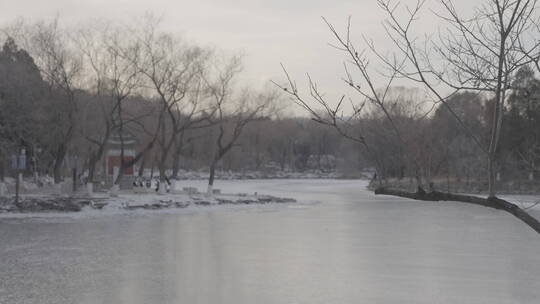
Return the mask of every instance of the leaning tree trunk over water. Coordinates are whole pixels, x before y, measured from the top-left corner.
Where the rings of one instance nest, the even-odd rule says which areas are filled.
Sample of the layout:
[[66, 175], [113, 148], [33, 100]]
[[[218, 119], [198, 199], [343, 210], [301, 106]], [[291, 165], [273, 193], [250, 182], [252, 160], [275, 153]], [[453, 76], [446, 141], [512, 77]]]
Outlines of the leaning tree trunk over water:
[[478, 205], [505, 211], [513, 215], [526, 224], [538, 233], [540, 233], [540, 222], [523, 209], [516, 205], [507, 201], [495, 197], [483, 198], [474, 196], [445, 193], [436, 191], [426, 192], [420, 187], [419, 187], [417, 192], [413, 193], [400, 190], [391, 189], [380, 187], [375, 190], [375, 194], [389, 195], [408, 198], [417, 200], [430, 201], [453, 201]]

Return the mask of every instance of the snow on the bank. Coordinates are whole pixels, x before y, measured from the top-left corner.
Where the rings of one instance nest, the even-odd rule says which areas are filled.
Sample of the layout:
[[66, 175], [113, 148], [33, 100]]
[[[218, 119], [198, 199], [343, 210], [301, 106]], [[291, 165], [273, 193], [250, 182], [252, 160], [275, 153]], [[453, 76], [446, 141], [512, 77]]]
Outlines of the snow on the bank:
[[[259, 180], [218, 180], [213, 189], [220, 190], [222, 194], [215, 195], [214, 198], [221, 198], [230, 200], [241, 197], [246, 198], [269, 195], [281, 198], [289, 198], [296, 199], [297, 203], [292, 204], [282, 203], [254, 204], [214, 204], [207, 206], [198, 205], [191, 203], [187, 208], [166, 208], [155, 210], [140, 209], [134, 210], [128, 210], [124, 208], [126, 203], [133, 206], [156, 203], [161, 201], [186, 202], [192, 202], [192, 196], [185, 194], [170, 194], [160, 195], [156, 193], [138, 194], [128, 191], [121, 192], [118, 197], [110, 197], [105, 193], [94, 193], [92, 199], [96, 202], [107, 202], [108, 204], [100, 210], [93, 209], [89, 206], [85, 207], [79, 212], [30, 212], [24, 213], [10, 212], [0, 213], [0, 219], [18, 219], [63, 218], [67, 219], [90, 218], [99, 218], [118, 215], [127, 216], [144, 216], [154, 214], [186, 214], [219, 210], [273, 210], [283, 208], [302, 208], [320, 202], [321, 198], [319, 194], [329, 189], [334, 189], [336, 185], [341, 185], [346, 181], [330, 179], [263, 179]], [[207, 180], [182, 180], [178, 187], [195, 187], [200, 193], [195, 196], [206, 200], [205, 192], [207, 187]], [[352, 180], [345, 183], [356, 189], [365, 189], [367, 182], [362, 180]], [[43, 195], [35, 194], [26, 194], [25, 197], [43, 197]]]
[[[290, 199], [261, 194], [255, 192], [250, 194], [239, 191], [228, 193], [216, 194], [209, 196], [205, 193], [187, 194], [183, 193], [175, 194], [170, 193], [164, 194], [152, 193], [135, 193], [131, 191], [121, 191], [118, 196], [110, 196], [104, 193], [96, 193], [91, 196], [86, 196], [80, 200], [91, 201], [90, 205], [83, 207], [80, 212], [12, 212], [0, 213], [0, 219], [20, 218], [96, 218], [115, 215], [142, 216], [156, 213], [160, 214], [175, 213], [188, 213], [226, 209], [240, 209], [253, 208], [257, 209], [264, 208], [277, 208], [278, 205], [284, 205], [288, 206], [295, 201]], [[101, 209], [93, 208], [92, 204], [103, 204], [104, 205]], [[28, 195], [25, 197], [39, 197], [39, 195]], [[243, 188], [239, 184], [236, 188], [239, 190]]]

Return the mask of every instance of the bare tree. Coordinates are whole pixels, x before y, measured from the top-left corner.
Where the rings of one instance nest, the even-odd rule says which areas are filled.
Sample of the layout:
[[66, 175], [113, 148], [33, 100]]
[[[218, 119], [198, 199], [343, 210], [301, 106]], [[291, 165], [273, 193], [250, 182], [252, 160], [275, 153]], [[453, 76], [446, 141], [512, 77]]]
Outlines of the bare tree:
[[[88, 159], [88, 178], [87, 182], [91, 191], [94, 180], [96, 166], [99, 160], [103, 157], [106, 147], [111, 135], [114, 131], [115, 121], [115, 112], [117, 109], [116, 103], [121, 102], [123, 98], [114, 98], [115, 92], [122, 91], [113, 89], [120, 84], [119, 78], [123, 76], [122, 73], [116, 73], [115, 62], [118, 58], [117, 53], [109, 44], [110, 31], [108, 27], [99, 27], [83, 28], [78, 31], [75, 40], [76, 44], [84, 55], [84, 63], [87, 71], [86, 82], [88, 85], [87, 90], [95, 96], [86, 106], [83, 110], [85, 113], [84, 118], [89, 117], [88, 112], [93, 112], [97, 111], [96, 115], [91, 116], [87, 119], [94, 123], [81, 129], [82, 136], [92, 145], [89, 152]], [[117, 39], [112, 40], [117, 43]]]
[[[381, 105], [381, 100], [378, 95], [380, 91], [376, 89], [374, 85], [371, 86], [373, 95], [371, 98], [367, 98], [360, 103], [354, 103], [352, 99], [347, 99], [353, 112], [345, 114], [343, 110], [344, 103], [346, 102], [346, 95], [341, 96], [334, 106], [332, 103], [318, 87], [317, 83], [313, 81], [309, 74], [307, 76], [308, 79], [309, 93], [307, 97], [300, 92], [296, 83], [291, 77], [283, 65], [282, 66], [283, 70], [287, 80], [286, 84], [273, 83], [279, 87], [287, 94], [292, 97], [295, 102], [310, 114], [311, 119], [319, 123], [333, 128], [342, 136], [360, 145], [365, 151], [369, 159], [373, 161], [376, 165], [379, 176], [377, 177], [384, 179], [381, 175], [385, 172], [383, 163], [378, 155], [372, 151], [370, 144], [366, 137], [365, 130], [358, 128], [358, 121], [362, 120], [368, 101], [378, 100]], [[368, 73], [364, 70], [367, 79], [371, 81]], [[371, 96], [367, 92], [361, 91], [364, 95]], [[358, 67], [364, 69], [362, 63]], [[361, 87], [355, 86], [359, 91]], [[388, 88], [392, 85], [389, 81]], [[317, 107], [323, 108], [320, 111]], [[350, 75], [348, 70], [346, 74]], [[349, 82], [353, 80], [346, 80]]]
[[[204, 126], [210, 115], [209, 110], [200, 99], [201, 83], [201, 74], [204, 68], [204, 64], [210, 53], [198, 47], [193, 47], [171, 35], [158, 32], [154, 23], [149, 23], [142, 34], [142, 44], [143, 60], [140, 70], [145, 77], [152, 94], [159, 103], [160, 118], [158, 122], [158, 130], [157, 142], [160, 148], [158, 163], [161, 184], [167, 181], [166, 170], [167, 162], [174, 146], [178, 147], [181, 143], [184, 132], [189, 129]], [[162, 191], [166, 187], [160, 187]]]
[[241, 72], [241, 61], [239, 57], [233, 57], [222, 67], [217, 67], [217, 75], [215, 80], [212, 80], [207, 77], [204, 78], [210, 95], [213, 100], [216, 111], [215, 117], [213, 118], [217, 129], [217, 134], [215, 141], [214, 153], [211, 159], [207, 193], [212, 196], [216, 167], [220, 161], [235, 145], [242, 133], [245, 127], [250, 123], [257, 120], [264, 119], [265, 112], [270, 112], [277, 97], [276, 93], [262, 94], [255, 96], [246, 91], [242, 92], [240, 96], [236, 96], [234, 90], [234, 80], [236, 75]]
[[[513, 75], [522, 66], [531, 62], [531, 55], [538, 55], [538, 44], [525, 42], [530, 31], [534, 31], [536, 0], [520, 0], [514, 1], [498, 0], [488, 1], [474, 10], [472, 16], [466, 17], [459, 13], [451, 0], [439, 0], [443, 12], [437, 15], [444, 21], [446, 27], [439, 32], [438, 39], [432, 37], [422, 40], [412, 33], [413, 25], [420, 17], [425, 0], [419, 0], [412, 8], [394, 0], [378, 0], [379, 7], [386, 13], [387, 17], [383, 23], [387, 34], [395, 49], [390, 55], [376, 48], [373, 41], [364, 36], [365, 50], [358, 50], [350, 39], [350, 21], [344, 34], [339, 34], [335, 28], [325, 20], [337, 42], [335, 47], [347, 53], [350, 62], [361, 76], [362, 83], [355, 82], [346, 64], [346, 76], [344, 80], [367, 100], [375, 103], [384, 110], [385, 93], [396, 79], [423, 86], [434, 102], [443, 104], [486, 155], [488, 166], [489, 196], [494, 198], [496, 193], [495, 186], [496, 159], [502, 121], [502, 113]], [[464, 90], [471, 90], [492, 95], [494, 102], [491, 129], [487, 148], [484, 139], [478, 137], [462, 123], [460, 118], [447, 103], [448, 97]], [[330, 120], [323, 120], [314, 115], [316, 119], [331, 125], [336, 125], [341, 100], [336, 108], [331, 108], [318, 91], [316, 85], [310, 80], [311, 94], [319, 104], [325, 108]], [[385, 75], [387, 80], [384, 85], [376, 85], [368, 70], [369, 62], [365, 52], [372, 54], [386, 69]], [[308, 103], [302, 101], [293, 82], [289, 78], [289, 86], [285, 87], [310, 113], [315, 114]], [[375, 88], [385, 87], [382, 94]], [[386, 115], [390, 122], [393, 117]], [[362, 109], [358, 106], [354, 109]]]
[[[389, 18], [385, 21], [385, 27], [389, 36], [406, 64], [397, 65], [379, 52], [375, 51], [388, 66], [402, 77], [422, 85], [431, 93], [435, 100], [446, 106], [451, 113], [454, 113], [447, 103], [447, 98], [441, 87], [452, 90], [451, 95], [463, 90], [469, 90], [488, 93], [492, 96], [494, 104], [492, 115], [491, 129], [487, 148], [482, 139], [474, 135], [470, 130], [466, 130], [487, 156], [489, 196], [496, 197], [496, 162], [504, 108], [511, 86], [512, 79], [519, 68], [531, 62], [528, 54], [537, 54], [539, 45], [527, 43], [526, 39], [534, 28], [536, 0], [514, 1], [498, 0], [488, 1], [474, 10], [472, 16], [466, 17], [459, 13], [452, 0], [441, 0], [442, 11], [439, 15], [447, 26], [439, 35], [439, 40], [432, 39], [421, 46], [411, 31], [411, 24], [418, 18], [425, 1], [418, 1], [415, 7], [408, 10], [409, 14], [406, 22], [400, 22], [396, 13], [399, 2], [385, 0], [378, 2]], [[459, 120], [458, 116], [454, 114], [455, 119]], [[370, 44], [372, 50], [376, 49]], [[436, 62], [441, 60], [443, 64]]]
[[[127, 100], [134, 97], [142, 91], [142, 74], [140, 70], [141, 52], [141, 44], [132, 31], [126, 28], [104, 24], [96, 28], [87, 28], [79, 31], [77, 42], [85, 56], [87, 66], [93, 73], [92, 81], [93, 85], [92, 89], [98, 97], [97, 101], [103, 123], [100, 127], [101, 131], [97, 137], [85, 136], [96, 148], [90, 152], [89, 161], [89, 182], [92, 182], [97, 161], [102, 157], [110, 137], [115, 133], [120, 139], [120, 165], [118, 174], [113, 182], [119, 184], [126, 169], [133, 165], [137, 155], [130, 161], [125, 160], [125, 135], [127, 131], [135, 126], [141, 125], [143, 119], [153, 113], [133, 113], [125, 110]], [[141, 153], [146, 152], [153, 143], [152, 139]]]

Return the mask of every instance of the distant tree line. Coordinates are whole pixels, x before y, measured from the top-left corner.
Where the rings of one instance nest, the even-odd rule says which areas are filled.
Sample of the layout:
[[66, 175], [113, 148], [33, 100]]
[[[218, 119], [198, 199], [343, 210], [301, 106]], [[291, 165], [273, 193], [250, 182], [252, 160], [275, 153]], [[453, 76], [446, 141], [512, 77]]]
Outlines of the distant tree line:
[[[362, 148], [365, 158], [373, 167], [377, 167], [378, 179], [383, 183], [388, 180], [413, 179], [415, 184], [430, 187], [430, 184], [439, 184], [439, 190], [447, 190], [447, 183], [458, 183], [480, 190], [487, 190], [486, 169], [482, 151], [470, 136], [469, 131], [477, 137], [484, 139], [483, 143], [487, 145], [492, 121], [493, 101], [488, 95], [470, 91], [459, 92], [448, 98], [446, 105], [440, 104], [434, 106], [427, 104], [418, 90], [399, 87], [391, 87], [388, 94], [394, 95], [387, 100], [387, 112], [392, 119], [391, 123], [380, 108], [365, 106], [363, 118], [348, 125], [347, 132], [355, 134], [363, 134], [365, 141], [369, 143], [369, 148]], [[530, 66], [524, 66], [517, 72], [517, 76], [512, 84], [514, 88], [503, 111], [503, 121], [505, 125], [500, 139], [496, 169], [499, 181], [537, 181], [540, 173], [538, 164], [540, 160], [540, 81]], [[400, 140], [393, 130], [392, 123], [399, 131]], [[459, 116], [459, 123], [454, 116]]]
[[[140, 169], [134, 174], [142, 175], [145, 169], [151, 169], [162, 181], [179, 177], [179, 169], [210, 170], [209, 191], [217, 169], [239, 171], [245, 170], [308, 171], [332, 172], [346, 159], [348, 169], [353, 162], [360, 169], [359, 153], [354, 145], [336, 136], [334, 131], [326, 129], [308, 119], [283, 117], [279, 94], [271, 88], [260, 91], [241, 86], [236, 79], [243, 69], [239, 56], [226, 56], [215, 50], [207, 49], [186, 42], [174, 35], [159, 30], [157, 22], [148, 16], [141, 26], [123, 27], [108, 23], [76, 28], [62, 28], [57, 20], [32, 23], [17, 22], [4, 28], [5, 35], [0, 55], [0, 177], [10, 174], [11, 158], [24, 152], [27, 162], [26, 175], [50, 175], [57, 184], [70, 174], [69, 169], [76, 167], [90, 184], [102, 179], [105, 173], [99, 165], [104, 158], [109, 142], [113, 137], [120, 142], [120, 168], [114, 184], [120, 183], [127, 168], [135, 166]], [[129, 133], [137, 138], [136, 154], [131, 158], [124, 157], [126, 146], [124, 142]]]

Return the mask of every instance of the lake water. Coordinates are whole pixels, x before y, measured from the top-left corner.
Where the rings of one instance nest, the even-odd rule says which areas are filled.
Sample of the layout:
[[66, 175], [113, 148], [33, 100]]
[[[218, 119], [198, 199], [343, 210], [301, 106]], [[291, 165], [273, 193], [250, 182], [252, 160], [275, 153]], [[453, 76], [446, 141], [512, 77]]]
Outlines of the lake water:
[[148, 213], [132, 215], [112, 215], [101, 217], [0, 219], [0, 304], [16, 303], [229, 303], [233, 304], [300, 303], [540, 303], [540, 237], [524, 224], [504, 212], [467, 204], [421, 202], [385, 196], [375, 196], [366, 190], [364, 181], [286, 180], [282, 181], [218, 181], [216, 187], [226, 192], [256, 192], [296, 198], [300, 200], [298, 204], [229, 208], [211, 208], [175, 213]]

